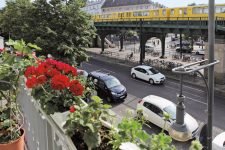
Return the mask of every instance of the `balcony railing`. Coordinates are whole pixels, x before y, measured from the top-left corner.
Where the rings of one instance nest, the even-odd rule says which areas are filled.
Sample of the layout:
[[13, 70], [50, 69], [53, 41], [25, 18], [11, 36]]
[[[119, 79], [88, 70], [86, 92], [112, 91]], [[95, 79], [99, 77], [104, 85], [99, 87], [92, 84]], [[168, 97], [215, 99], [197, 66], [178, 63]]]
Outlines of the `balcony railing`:
[[70, 137], [66, 135], [64, 131], [61, 126], [62, 126], [62, 122], [57, 121], [61, 118], [49, 116], [45, 114], [38, 103], [30, 95], [30, 91], [27, 90], [23, 84], [22, 84], [20, 89], [21, 89], [20, 93], [18, 96], [17, 102], [18, 102], [21, 108], [21, 110], [24, 116], [25, 121], [24, 122], [25, 135], [25, 139], [27, 147], [28, 150], [77, 150], [72, 141]]

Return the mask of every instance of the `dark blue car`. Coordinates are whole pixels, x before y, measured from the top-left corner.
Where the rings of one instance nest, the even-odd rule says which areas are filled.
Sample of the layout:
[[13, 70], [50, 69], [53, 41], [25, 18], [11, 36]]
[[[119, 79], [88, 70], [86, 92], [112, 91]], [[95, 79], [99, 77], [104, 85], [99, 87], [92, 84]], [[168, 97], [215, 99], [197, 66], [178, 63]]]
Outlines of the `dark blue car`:
[[127, 93], [126, 89], [120, 82], [117, 78], [107, 73], [106, 73], [99, 71], [92, 71], [94, 72], [90, 72], [88, 76], [89, 79], [93, 80], [93, 81], [95, 85], [95, 90], [97, 91], [97, 95], [102, 98], [106, 99], [108, 102], [115, 101], [119, 101], [123, 100], [127, 97]]

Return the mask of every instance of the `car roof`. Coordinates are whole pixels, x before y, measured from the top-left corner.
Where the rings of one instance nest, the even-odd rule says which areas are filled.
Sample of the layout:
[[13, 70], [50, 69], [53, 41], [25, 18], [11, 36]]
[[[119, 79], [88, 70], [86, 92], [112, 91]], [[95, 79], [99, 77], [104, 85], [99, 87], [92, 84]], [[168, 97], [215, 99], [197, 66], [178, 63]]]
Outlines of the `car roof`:
[[152, 67], [145, 65], [138, 65], [140, 66], [136, 66], [135, 68], [140, 67], [138, 68], [148, 69], [152, 68]]
[[168, 106], [172, 105], [176, 105], [174, 103], [164, 98], [154, 95], [149, 95], [145, 97], [142, 99], [146, 102], [150, 102], [149, 103], [153, 104], [161, 109], [163, 109]]
[[98, 71], [93, 71], [89, 73], [90, 75], [96, 77], [96, 78], [104, 80], [104, 81], [112, 78], [116, 78], [115, 77], [107, 73], [105, 73]]

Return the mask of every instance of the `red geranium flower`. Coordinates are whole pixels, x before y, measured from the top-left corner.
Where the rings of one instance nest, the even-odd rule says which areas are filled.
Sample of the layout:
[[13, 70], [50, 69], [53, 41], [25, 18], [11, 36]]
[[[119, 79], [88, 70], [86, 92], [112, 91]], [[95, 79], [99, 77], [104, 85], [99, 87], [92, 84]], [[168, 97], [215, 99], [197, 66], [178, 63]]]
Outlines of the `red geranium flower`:
[[80, 81], [74, 80], [70, 82], [70, 84], [69, 88], [72, 93], [76, 96], [84, 95], [83, 94], [84, 88], [81, 84], [81, 83], [78, 82]]
[[39, 76], [37, 79], [38, 84], [44, 84], [47, 80], [46, 76], [42, 75], [43, 76]]
[[32, 88], [38, 85], [38, 82], [36, 77], [30, 77], [32, 78], [28, 78], [26, 82], [26, 86], [29, 88]]
[[61, 90], [69, 86], [69, 78], [67, 76], [60, 74], [61, 75], [56, 75], [52, 78], [51, 83], [51, 87], [56, 90]]
[[34, 66], [30, 66], [28, 67], [27, 67], [24, 73], [25, 77], [27, 78], [31, 76], [36, 75], [36, 68]]
[[70, 106], [70, 112], [72, 113], [76, 111], [76, 108], [74, 106]]
[[36, 69], [36, 74], [37, 76], [44, 75], [46, 71], [45, 67], [43, 66], [45, 65], [39, 65]]
[[59, 71], [56, 69], [50, 69], [47, 73], [48, 76], [53, 77], [57, 75], [60, 75], [61, 74], [60, 71]]
[[71, 72], [73, 76], [77, 76], [77, 69], [73, 67], [71, 67]]

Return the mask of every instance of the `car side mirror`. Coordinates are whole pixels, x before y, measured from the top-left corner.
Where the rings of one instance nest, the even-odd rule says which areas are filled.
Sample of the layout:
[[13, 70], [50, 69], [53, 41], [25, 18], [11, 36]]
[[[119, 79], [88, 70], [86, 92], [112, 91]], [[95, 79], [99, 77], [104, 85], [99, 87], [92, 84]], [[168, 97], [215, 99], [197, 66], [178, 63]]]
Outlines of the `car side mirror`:
[[149, 75], [148, 71], [147, 73], [146, 71], [146, 75]]

